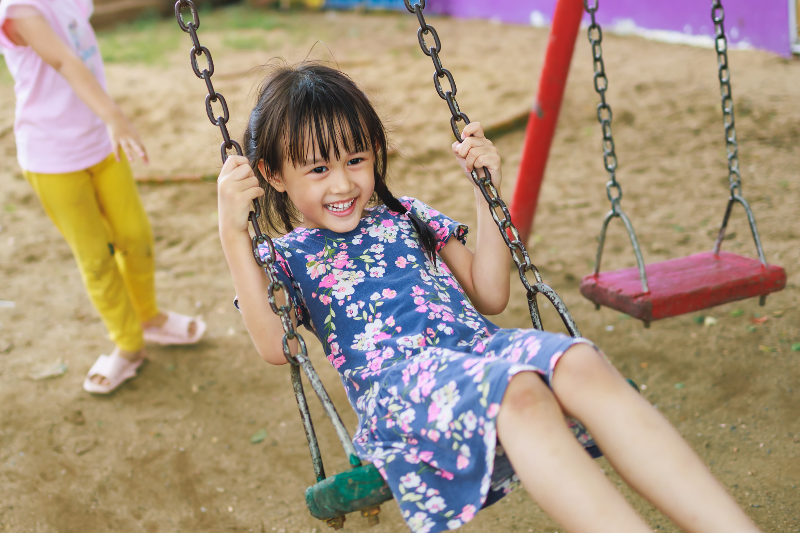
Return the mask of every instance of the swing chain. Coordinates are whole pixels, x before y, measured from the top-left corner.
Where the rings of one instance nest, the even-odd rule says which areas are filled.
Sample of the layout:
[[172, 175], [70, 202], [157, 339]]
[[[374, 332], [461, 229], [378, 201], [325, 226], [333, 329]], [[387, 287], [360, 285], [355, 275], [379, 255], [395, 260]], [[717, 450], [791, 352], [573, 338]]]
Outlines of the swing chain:
[[[229, 150], [234, 149], [237, 154], [241, 156], [243, 152], [238, 142], [230, 138], [227, 123], [230, 117], [226, 99], [214, 89], [211, 79], [214, 73], [214, 64], [210, 51], [200, 43], [197, 33], [200, 23], [198, 12], [196, 7], [192, 0], [178, 0], [175, 5], [175, 13], [180, 29], [190, 35], [193, 45], [190, 51], [190, 63], [193, 71], [197, 77], [204, 80], [208, 93], [205, 99], [205, 105], [208, 118], [213, 125], [219, 127], [223, 140], [220, 149], [223, 162], [227, 159]], [[191, 22], [185, 23], [182, 17], [182, 8], [189, 8], [191, 16]], [[222, 108], [222, 115], [216, 117], [211, 104], [219, 102]], [[201, 55], [206, 59], [206, 65], [201, 68], [199, 62]]]
[[618, 163], [615, 151], [615, 145], [612, 133], [612, 110], [606, 99], [606, 93], [608, 86], [608, 79], [605, 72], [602, 50], [602, 30], [595, 17], [599, 4], [599, 0], [584, 0], [585, 10], [590, 14], [591, 22], [588, 28], [588, 35], [592, 50], [594, 75], [593, 77], [595, 90], [600, 97], [600, 102], [597, 107], [597, 117], [602, 129], [602, 140], [604, 165], [609, 175], [610, 180], [606, 183], [607, 196], [612, 206], [612, 211], [617, 215], [620, 211], [620, 202], [623, 194], [622, 189], [616, 178], [616, 171]]
[[[285, 357], [292, 367], [291, 380], [308, 442], [317, 481], [326, 478], [315, 432], [308, 408], [300, 375], [302, 369], [321, 402], [326, 413], [331, 421], [351, 465], [356, 468], [361, 465], [348, 432], [310, 361], [306, 344], [302, 336], [296, 331], [291, 319], [293, 304], [286, 285], [277, 277], [277, 255], [274, 243], [268, 235], [263, 233], [258, 223], [261, 213], [260, 205], [254, 199], [253, 209], [249, 214], [249, 221], [253, 228], [252, 251], [256, 262], [264, 271], [268, 279], [268, 298], [272, 311], [280, 318], [283, 330], [282, 349]], [[214, 70], [214, 64], [209, 50], [200, 44], [197, 34], [200, 22], [196, 6], [192, 0], [176, 0], [175, 13], [179, 27], [191, 37], [193, 45], [190, 55], [192, 69], [198, 77], [205, 81], [208, 91], [205, 102], [207, 114], [212, 124], [219, 127], [222, 135], [221, 156], [223, 163], [228, 159], [228, 150], [234, 149], [239, 156], [243, 155], [241, 145], [231, 138], [226, 125], [229, 119], [229, 111], [224, 97], [214, 90], [211, 80]], [[218, 101], [222, 105], [222, 115], [215, 117], [210, 104]], [[278, 305], [275, 294], [282, 291], [286, 296], [286, 304]], [[182, 12], [187, 7], [191, 14], [191, 21], [187, 23], [183, 21]], [[200, 70], [197, 60], [202, 55], [206, 57], [207, 67]], [[300, 352], [293, 354], [290, 345], [291, 340], [297, 340]]]
[[[612, 131], [612, 110], [606, 99], [606, 93], [609, 84], [605, 69], [602, 51], [602, 29], [596, 19], [596, 13], [599, 7], [599, 0], [584, 0], [584, 7], [591, 17], [591, 23], [588, 28], [588, 37], [592, 48], [593, 66], [594, 73], [593, 78], [595, 90], [600, 97], [600, 102], [597, 107], [597, 117], [602, 129], [603, 162], [610, 179], [606, 184], [607, 196], [611, 204], [611, 209], [605, 217], [598, 240], [598, 247], [595, 261], [594, 276], [599, 275], [608, 224], [614, 218], [621, 219], [626, 228], [637, 262], [642, 289], [644, 293], [649, 293], [649, 287], [645, 266], [639, 243], [632, 224], [620, 205], [623, 194], [621, 186], [615, 177], [618, 163]], [[600, 305], [595, 305], [598, 310]]]
[[[735, 128], [734, 111], [731, 83], [731, 76], [728, 63], [728, 44], [724, 26], [724, 10], [720, 0], [712, 0], [711, 14], [715, 30], [715, 50], [717, 54], [718, 72], [718, 78], [720, 83], [721, 101], [726, 142], [726, 149], [730, 195], [727, 206], [713, 250], [715, 254], [719, 254], [734, 202], [740, 203], [745, 210], [761, 265], [767, 266], [766, 260], [753, 213], [748, 203], [743, 196], [738, 154], [738, 142]], [[764, 306], [766, 296], [761, 296], [760, 305]]]
[[[291, 319], [291, 313], [293, 309], [293, 304], [287, 286], [276, 275], [276, 268], [277, 256], [272, 239], [267, 235], [262, 233], [259, 226], [256, 213], [250, 212], [250, 221], [255, 230], [256, 235], [252, 238], [252, 248], [255, 261], [264, 271], [268, 277], [269, 283], [267, 288], [269, 301], [272, 311], [278, 316], [281, 321], [284, 332], [282, 347], [284, 355], [288, 362], [296, 366], [300, 364], [297, 356], [308, 357], [307, 348], [303, 337], [297, 332]], [[288, 341], [297, 340], [300, 350], [299, 354], [293, 355]], [[276, 297], [277, 292], [282, 292], [286, 297], [286, 303], [279, 306]], [[261, 245], [266, 245], [266, 249]]]
[[742, 187], [738, 155], [738, 144], [734, 118], [734, 110], [727, 53], [728, 45], [724, 27], [724, 10], [720, 0], [712, 0], [712, 15], [715, 31], [715, 48], [717, 55], [718, 75], [720, 86], [722, 111], [726, 142], [726, 150], [728, 166], [728, 174], [731, 196], [742, 196]]
[[[565, 304], [551, 288], [545, 284], [537, 267], [533, 264], [523, 243], [518, 230], [512, 222], [510, 213], [493, 182], [489, 170], [484, 168], [482, 177], [478, 176], [477, 169], [471, 171], [471, 178], [488, 204], [492, 218], [500, 230], [501, 236], [511, 252], [511, 256], [518, 270], [521, 281], [527, 292], [527, 298], [533, 327], [539, 330], [543, 328], [535, 296], [541, 293], [552, 302], [562, 319], [570, 334], [575, 338], [581, 335]], [[417, 33], [419, 44], [424, 54], [432, 59], [435, 70], [433, 78], [437, 94], [446, 102], [451, 113], [450, 124], [456, 140], [460, 142], [464, 139], [457, 123], [463, 120], [465, 127], [470, 121], [465, 113], [461, 111], [456, 100], [457, 87], [452, 73], [443, 67], [439, 55], [441, 48], [441, 41], [435, 29], [427, 23], [424, 17], [425, 0], [419, 0], [412, 5], [412, 0], [404, 0], [405, 8], [416, 16], [420, 26]], [[425, 35], [431, 35], [436, 46], [429, 46], [425, 40]], [[444, 90], [441, 80], [446, 78], [449, 85], [449, 90]], [[534, 276], [533, 284], [528, 277], [530, 272]]]
[[[210, 51], [206, 47], [201, 45], [197, 33], [200, 23], [196, 6], [192, 0], [177, 0], [175, 4], [175, 15], [180, 28], [190, 35], [193, 45], [190, 52], [190, 61], [192, 69], [197, 77], [203, 79], [206, 84], [208, 91], [205, 101], [206, 112], [212, 124], [219, 127], [223, 138], [220, 150], [223, 163], [227, 160], [229, 150], [234, 149], [239, 156], [244, 154], [238, 142], [230, 138], [227, 123], [230, 117], [227, 103], [223, 95], [215, 91], [211, 79], [214, 72], [214, 64]], [[299, 365], [297, 355], [307, 357], [307, 349], [303, 338], [297, 333], [291, 320], [292, 303], [286, 286], [277, 276], [274, 269], [277, 258], [273, 242], [268, 235], [263, 234], [259, 226], [260, 205], [254, 200], [254, 210], [250, 213], [249, 218], [255, 233], [252, 242], [252, 249], [256, 262], [265, 272], [268, 277], [268, 298], [272, 311], [280, 318], [284, 331], [282, 342], [284, 355], [289, 363], [295, 366]], [[300, 349], [300, 354], [293, 355], [288, 342], [296, 338]], [[282, 292], [287, 295], [286, 304], [279, 306], [275, 297], [276, 292]], [[192, 20], [186, 24], [182, 18], [182, 8], [189, 8]], [[215, 117], [211, 103], [219, 102], [222, 108], [222, 114]], [[207, 65], [201, 70], [197, 61], [200, 56], [205, 56]], [[261, 245], [266, 245], [267, 253], [265, 258], [261, 257]]]
[[[454, 135], [458, 141], [462, 140], [461, 133], [457, 123], [463, 121], [465, 126], [471, 122], [466, 114], [461, 111], [456, 99], [457, 87], [452, 73], [443, 67], [439, 54], [442, 48], [441, 41], [435, 28], [427, 23], [424, 16], [425, 1], [421, 0], [412, 6], [411, 0], [404, 0], [405, 7], [410, 12], [416, 15], [420, 26], [417, 32], [418, 39], [421, 50], [426, 56], [431, 57], [435, 70], [433, 78], [435, 88], [438, 95], [446, 102], [451, 113], [450, 125]], [[429, 46], [425, 39], [426, 34], [432, 36], [435, 46]], [[441, 80], [446, 78], [449, 85], [449, 90], [444, 90]]]

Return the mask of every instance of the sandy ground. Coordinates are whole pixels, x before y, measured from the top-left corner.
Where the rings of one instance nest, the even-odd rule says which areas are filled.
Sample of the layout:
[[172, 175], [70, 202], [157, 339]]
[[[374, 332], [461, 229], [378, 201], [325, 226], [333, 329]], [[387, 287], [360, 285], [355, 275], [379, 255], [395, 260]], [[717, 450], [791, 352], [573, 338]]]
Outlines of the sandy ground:
[[[17, 169], [11, 124], [13, 91], [6, 75], [2, 78], [0, 118], [0, 299], [17, 303], [0, 311], [0, 531], [71, 532], [135, 531], [321, 532], [327, 528], [307, 514], [302, 493], [314, 479], [286, 368], [270, 368], [258, 358], [231, 302], [233, 289], [217, 237], [215, 186], [201, 182], [141, 186], [141, 193], [153, 223], [157, 244], [159, 300], [165, 309], [202, 313], [210, 324], [207, 338], [195, 348], [149, 348], [149, 361], [138, 378], [107, 399], [84, 394], [80, 384], [97, 355], [112, 348], [85, 294], [71, 255]], [[800, 138], [800, 63], [751, 50], [730, 53], [745, 192], [755, 210], [768, 261], [785, 266], [790, 283], [761, 309], [753, 299], [706, 311], [718, 324], [704, 327], [691, 315], [654, 323], [651, 329], [608, 309], [597, 312], [578, 293], [579, 278], [591, 271], [602, 214], [607, 210], [588, 43], [580, 37], [530, 247], [535, 262], [570, 307], [584, 335], [597, 341], [623, 373], [646, 387], [644, 394], [684, 435], [711, 470], [764, 531], [800, 531], [800, 353], [790, 349], [800, 341], [800, 253], [798, 153]], [[625, 209], [633, 219], [647, 260], [656, 261], [709, 249], [725, 205], [726, 175], [714, 52], [607, 35], [606, 51]], [[277, 55], [295, 61], [310, 57], [335, 59], [365, 87], [390, 125], [400, 155], [391, 162], [395, 193], [417, 196], [457, 219], [473, 225], [476, 215], [471, 189], [449, 155], [448, 111], [431, 86], [432, 67], [416, 45], [416, 20], [408, 15], [298, 14], [278, 17], [276, 30], [200, 30], [216, 61], [215, 84], [231, 103], [232, 129], [240, 133], [260, 71], [247, 71]], [[165, 52], [159, 64], [114, 63], [107, 67], [111, 93], [139, 127], [154, 162], [135, 169], [138, 176], [217, 175], [219, 136], [203, 114], [204, 84], [192, 75], [187, 58], [189, 38], [180, 33], [180, 45]], [[530, 107], [547, 37], [546, 30], [442, 19], [434, 21], [443, 42], [442, 58], [459, 83], [459, 102], [472, 119], [495, 124]], [[552, 532], [560, 530], [521, 489], [478, 516], [464, 531]], [[333, 432], [312, 397], [311, 401], [329, 473], [347, 468]], [[496, 139], [505, 160], [504, 196], [510, 198], [524, 134], [515, 132]], [[598, 463], [656, 531], [677, 531], [670, 521], [621, 484], [606, 461]], [[335, 373], [313, 343], [312, 356], [350, 428], [355, 422]], [[626, 267], [634, 261], [620, 224], [612, 227], [604, 267]], [[755, 255], [741, 210], [736, 212], [724, 249]], [[496, 321], [505, 327], [529, 325], [523, 290], [515, 283], [511, 305]], [[375, 532], [406, 531], [395, 504], [386, 504]], [[58, 379], [34, 382], [28, 375], [63, 359], [70, 369]], [[231, 45], [231, 36], [262, 44], [247, 51]], [[351, 515], [346, 527], [365, 531], [365, 520]], [[560, 327], [551, 307], [544, 312], [547, 327]], [[265, 441], [251, 445], [250, 436], [265, 428]]]

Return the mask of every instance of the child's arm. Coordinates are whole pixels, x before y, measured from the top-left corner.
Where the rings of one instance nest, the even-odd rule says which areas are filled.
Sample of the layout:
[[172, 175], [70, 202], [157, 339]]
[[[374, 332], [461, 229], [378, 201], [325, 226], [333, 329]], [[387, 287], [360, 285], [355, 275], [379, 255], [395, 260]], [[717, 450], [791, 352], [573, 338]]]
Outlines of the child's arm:
[[[509, 300], [510, 290], [509, 270], [510, 264], [510, 253], [493, 219], [488, 205], [478, 187], [473, 185], [474, 193], [478, 204], [476, 242], [474, 254], [456, 239], [450, 239], [445, 247], [441, 250], [440, 255], [452, 272], [477, 310], [483, 314], [498, 314], [504, 310]], [[492, 177], [492, 181], [499, 192], [502, 179], [500, 155], [490, 140], [486, 139], [480, 123], [474, 122], [464, 128], [462, 135], [465, 141], [453, 143], [453, 150], [460, 165], [468, 175], [475, 167], [488, 169]], [[479, 176], [483, 177], [482, 170], [478, 170]]]
[[[239, 307], [249, 333], [260, 356], [267, 362], [278, 365], [287, 363], [282, 346], [284, 332], [279, 317], [274, 314], [268, 301], [268, 278], [255, 261], [252, 252], [252, 241], [248, 231], [248, 217], [253, 200], [265, 195], [247, 159], [241, 156], [229, 156], [218, 177], [218, 206], [220, 239], [238, 297]], [[287, 295], [282, 291], [275, 294], [278, 306], [285, 305]], [[297, 341], [292, 339], [289, 344], [294, 354], [297, 349]], [[291, 317], [296, 328], [295, 316]]]
[[119, 161], [119, 147], [123, 148], [131, 160], [135, 152], [147, 164], [147, 154], [137, 132], [80, 58], [58, 36], [42, 16], [28, 17], [7, 19], [2, 29], [13, 43], [19, 46], [29, 46], [48, 64], [65, 78], [79, 97], [107, 126], [115, 155]]

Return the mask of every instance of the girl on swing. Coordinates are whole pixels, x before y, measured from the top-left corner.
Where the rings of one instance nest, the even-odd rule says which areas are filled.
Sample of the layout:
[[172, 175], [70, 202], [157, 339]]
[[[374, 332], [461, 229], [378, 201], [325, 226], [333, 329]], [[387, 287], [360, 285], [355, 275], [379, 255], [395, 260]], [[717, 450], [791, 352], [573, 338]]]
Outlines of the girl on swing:
[[[457, 528], [471, 520], [478, 510], [502, 497], [517, 478], [546, 512], [570, 532], [631, 533], [651, 531], [584, 451], [599, 448], [627, 482], [687, 532], [734, 533], [759, 531], [672, 426], [624, 380], [589, 340], [527, 329], [501, 329], [483, 316], [501, 313], [508, 303], [510, 255], [479, 191], [475, 190], [477, 221], [475, 253], [465, 246], [468, 228], [414, 198], [393, 196], [387, 186], [387, 139], [385, 129], [366, 96], [345, 74], [317, 63], [304, 63], [296, 67], [280, 66], [262, 84], [243, 139], [247, 157], [229, 156], [218, 177], [219, 231], [245, 323], [261, 358], [275, 365], [284, 364], [281, 322], [268, 305], [267, 278], [253, 259], [247, 219], [253, 199], [262, 203], [266, 229], [284, 235], [274, 241], [278, 254], [277, 273], [289, 292], [276, 294], [280, 306], [290, 297], [294, 320], [315, 334], [340, 377], [360, 423], [354, 441], [361, 459], [372, 462], [386, 479], [412, 532], [431, 533]], [[488, 168], [499, 191], [502, 178], [500, 156], [478, 123], [471, 123], [451, 149], [463, 171]]]
[[193, 344], [201, 338], [206, 326], [199, 318], [160, 311], [156, 303], [153, 240], [150, 224], [139, 197], [128, 160], [136, 153], [146, 164], [147, 156], [139, 135], [107, 93], [103, 65], [95, 36], [89, 21], [93, 7], [91, 0], [3, 0], [0, 6], [0, 50], [15, 81], [16, 105], [15, 130], [18, 159], [25, 177], [38, 196], [46, 212], [70, 246], [78, 264], [85, 287], [115, 346], [110, 355], [101, 355], [87, 374], [83, 389], [96, 394], [107, 394], [135, 375], [145, 356], [144, 341], [162, 344]]

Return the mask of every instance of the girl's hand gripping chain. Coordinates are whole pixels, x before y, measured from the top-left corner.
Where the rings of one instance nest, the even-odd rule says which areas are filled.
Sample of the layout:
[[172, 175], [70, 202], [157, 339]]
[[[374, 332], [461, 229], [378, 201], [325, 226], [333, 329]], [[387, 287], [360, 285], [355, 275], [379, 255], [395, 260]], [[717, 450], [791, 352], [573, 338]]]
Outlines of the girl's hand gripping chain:
[[[474, 253], [453, 238], [440, 252], [442, 258], [461, 285], [477, 310], [484, 314], [499, 314], [507, 305], [510, 292], [508, 271], [510, 263], [510, 254], [493, 220], [489, 207], [477, 185], [472, 181], [477, 207], [477, 226]], [[479, 178], [485, 177], [484, 168], [490, 172], [493, 184], [499, 191], [502, 179], [501, 161], [498, 151], [490, 140], [485, 137], [483, 129], [479, 122], [472, 122], [463, 129], [462, 134], [463, 141], [453, 143], [452, 148], [457, 161], [468, 177], [475, 168]]]
[[[260, 186], [246, 157], [234, 155], [228, 157], [218, 177], [218, 207], [220, 239], [238, 296], [239, 307], [249, 333], [260, 356], [268, 362], [278, 365], [287, 363], [282, 348], [283, 328], [279, 318], [272, 310], [268, 302], [268, 278], [254, 260], [252, 252], [252, 243], [248, 230], [248, 217], [254, 200], [264, 195], [264, 191]], [[279, 307], [286, 303], [286, 295], [281, 291], [275, 295]], [[293, 353], [297, 348], [297, 340], [292, 340], [289, 345]]]
[[234, 155], [228, 157], [221, 170], [217, 181], [218, 189], [218, 208], [220, 233], [223, 237], [227, 234], [248, 232], [248, 216], [252, 208], [252, 201], [264, 195], [264, 191], [261, 187], [247, 159], [242, 156]]
[[452, 147], [459, 164], [468, 176], [471, 174], [472, 170], [477, 168], [479, 177], [484, 177], [483, 168], [489, 169], [494, 186], [499, 190], [502, 181], [501, 160], [498, 151], [490, 140], [485, 137], [484, 130], [479, 122], [472, 122], [465, 127], [462, 132], [463, 142], [454, 142]]

